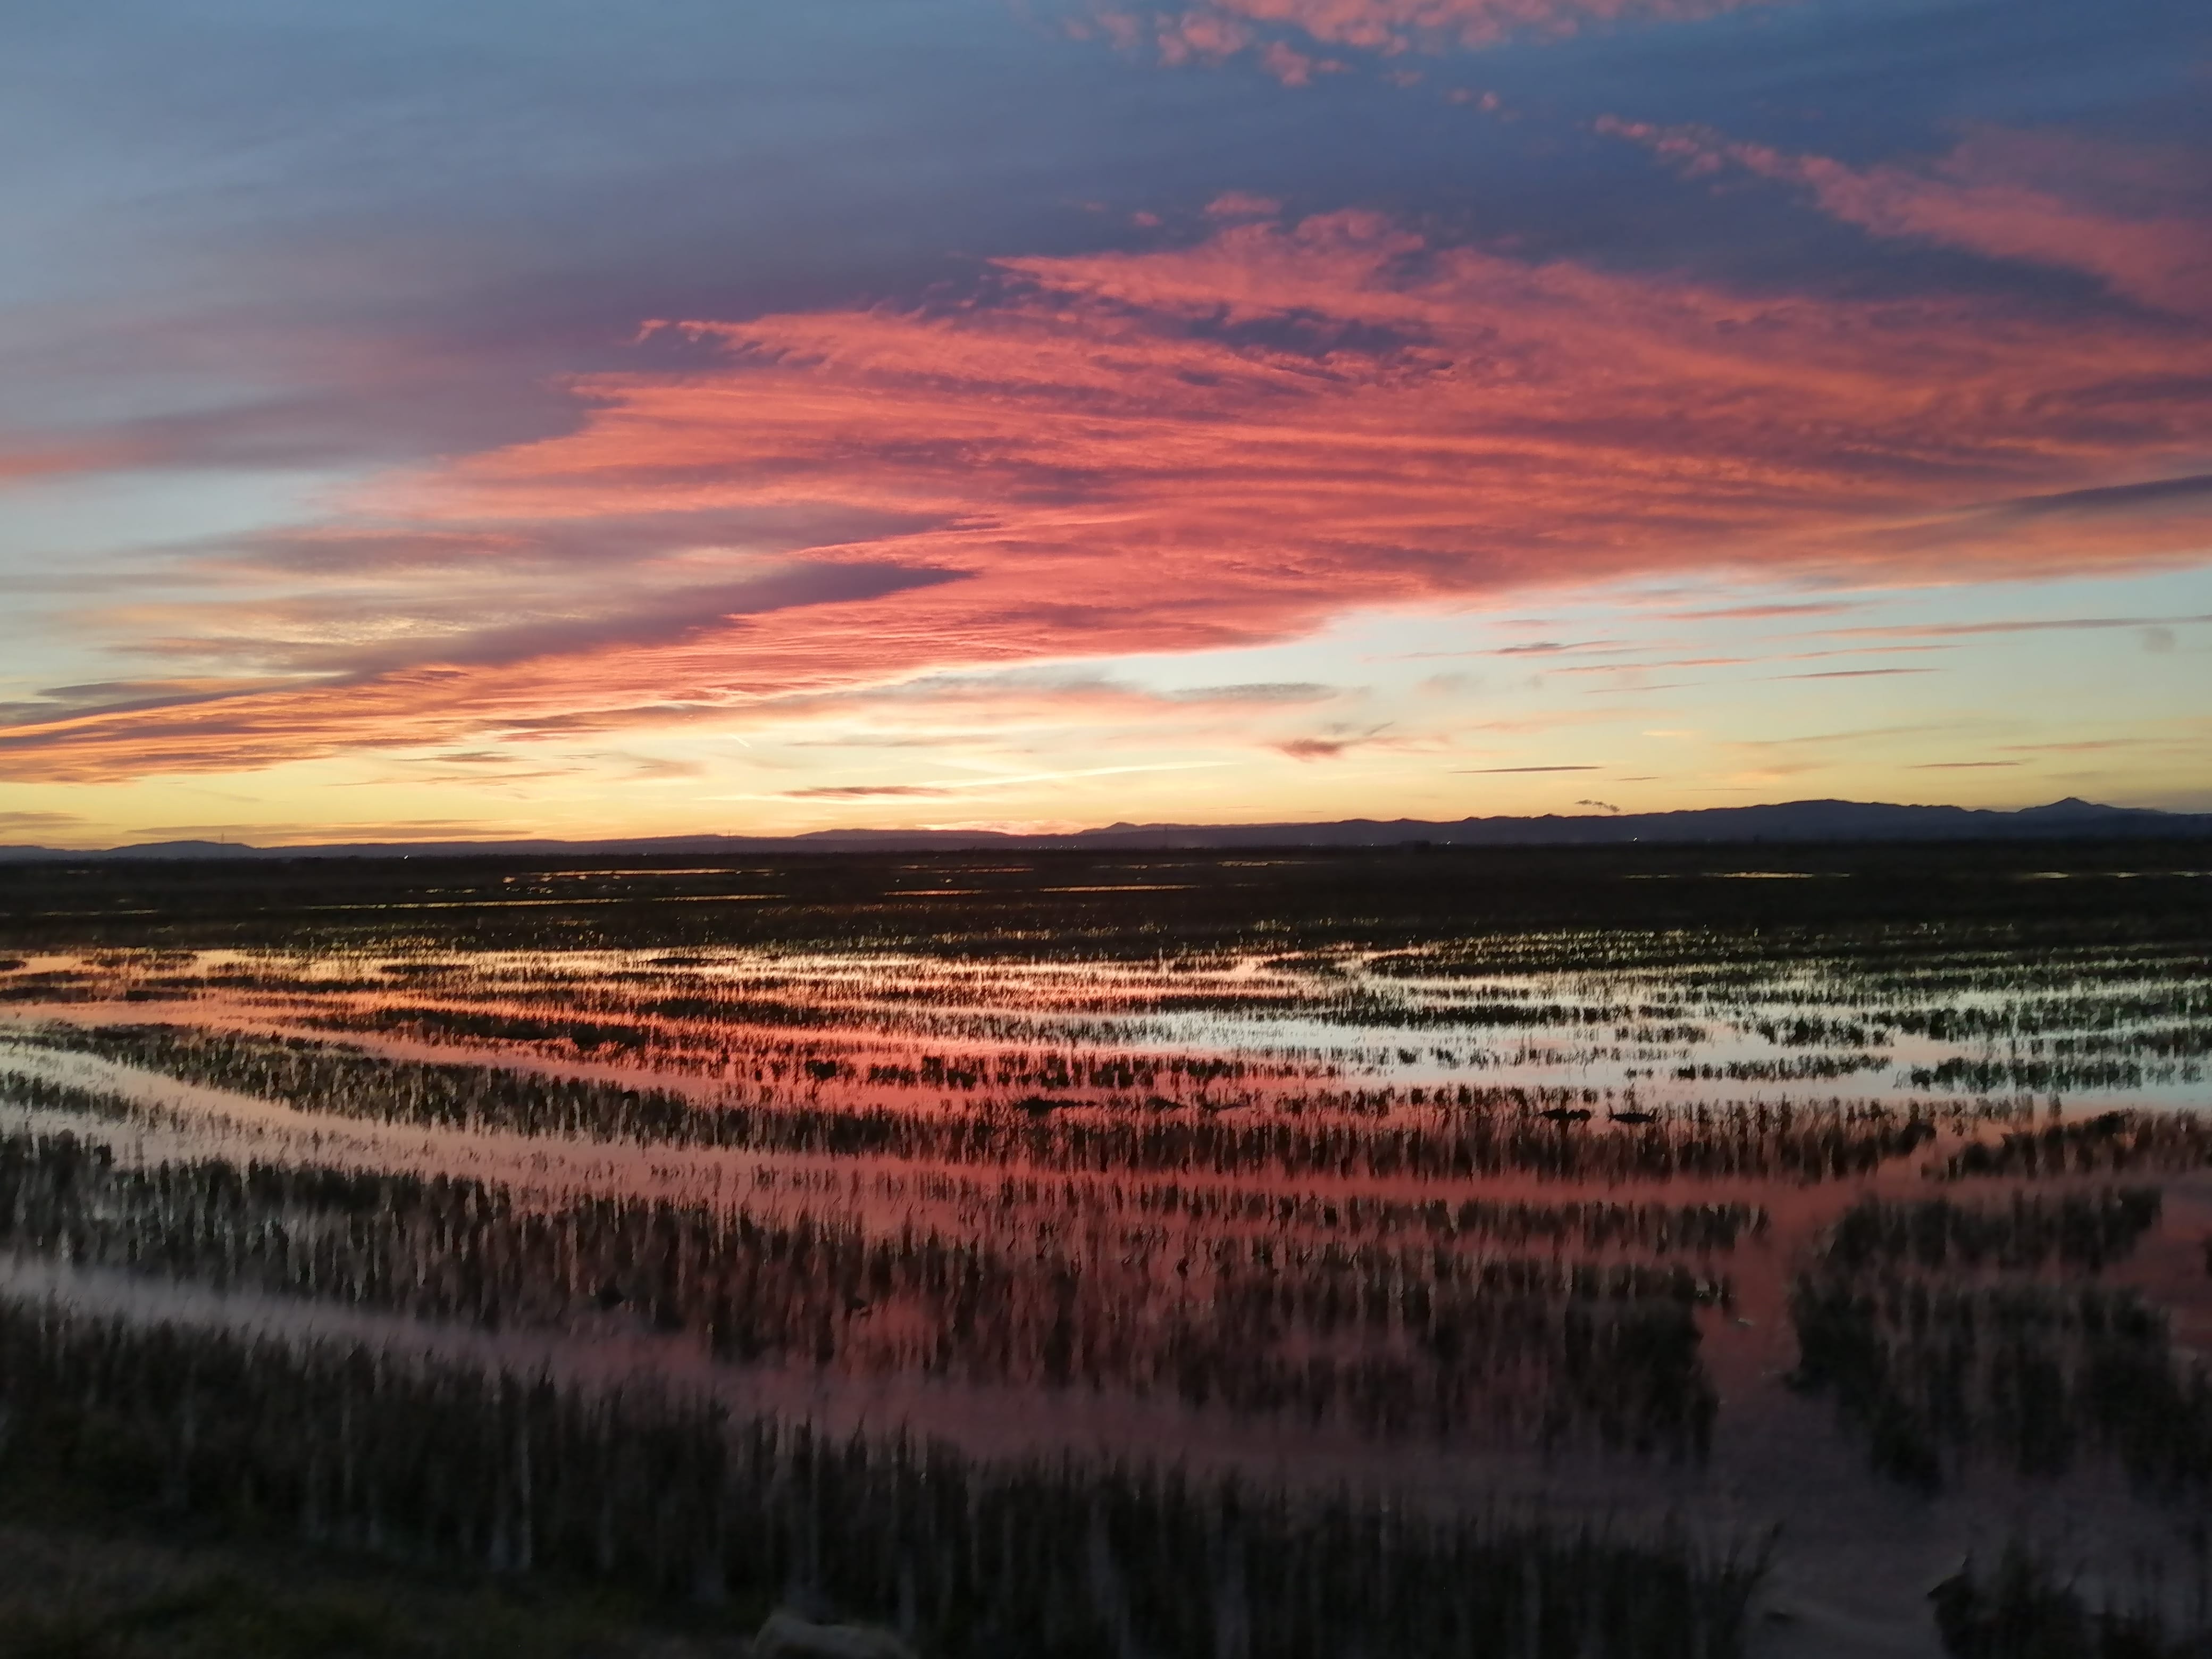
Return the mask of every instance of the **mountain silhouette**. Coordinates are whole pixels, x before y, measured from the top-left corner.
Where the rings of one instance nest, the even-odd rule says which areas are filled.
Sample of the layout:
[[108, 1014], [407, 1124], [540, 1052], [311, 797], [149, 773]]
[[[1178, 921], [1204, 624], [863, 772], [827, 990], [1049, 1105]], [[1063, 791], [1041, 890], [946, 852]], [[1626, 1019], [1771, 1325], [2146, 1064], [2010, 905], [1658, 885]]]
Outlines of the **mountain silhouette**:
[[1133, 850], [1389, 847], [1422, 844], [1440, 847], [1780, 843], [2212, 836], [2212, 815], [2112, 806], [2070, 798], [2016, 811], [1826, 799], [1646, 813], [1470, 817], [1449, 821], [1355, 819], [1248, 824], [1119, 823], [1070, 834], [1029, 835], [987, 830], [844, 829], [783, 836], [701, 835], [568, 841], [544, 839], [475, 842], [337, 843], [262, 848], [234, 842], [172, 841], [87, 851], [33, 847], [0, 847], [0, 860], [185, 860], [258, 858], [695, 854], [698, 854], [994, 848], [1008, 851], [1109, 848]]

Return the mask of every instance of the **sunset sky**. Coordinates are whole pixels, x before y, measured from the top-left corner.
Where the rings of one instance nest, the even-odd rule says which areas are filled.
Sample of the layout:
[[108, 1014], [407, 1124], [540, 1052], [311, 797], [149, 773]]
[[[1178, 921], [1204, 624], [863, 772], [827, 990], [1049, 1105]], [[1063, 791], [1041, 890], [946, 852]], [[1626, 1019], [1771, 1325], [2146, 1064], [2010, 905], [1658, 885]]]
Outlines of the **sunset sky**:
[[2063, 796], [2212, 811], [2212, 6], [2161, 0], [833, 0], [771, 7], [714, 0], [88, 0], [0, 19], [0, 841], [81, 847], [161, 838], [419, 839], [1644, 811], [1824, 797], [2018, 806]]

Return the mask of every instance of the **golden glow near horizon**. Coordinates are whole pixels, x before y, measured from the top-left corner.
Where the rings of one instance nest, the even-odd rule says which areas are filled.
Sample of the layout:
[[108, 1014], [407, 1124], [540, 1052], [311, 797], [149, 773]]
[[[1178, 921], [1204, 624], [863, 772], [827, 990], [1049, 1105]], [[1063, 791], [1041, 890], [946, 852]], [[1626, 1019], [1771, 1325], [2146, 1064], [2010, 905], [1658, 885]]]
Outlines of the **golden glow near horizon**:
[[[1584, 599], [1552, 617], [1363, 616], [1301, 641], [1220, 652], [930, 674], [607, 738], [368, 750], [245, 769], [15, 787], [15, 840], [64, 846], [219, 836], [261, 842], [797, 833], [837, 827], [990, 829], [1054, 834], [1119, 822], [1257, 822], [1656, 811], [1818, 797], [2013, 807], [2074, 794], [2123, 805], [2208, 805], [2203, 657], [2183, 647], [2192, 625], [2080, 615], [2062, 584], [2008, 592], [2023, 611], [1998, 630], [1980, 617], [1985, 588], [1743, 605], [1744, 617], [1706, 623], [1698, 659], [1680, 656], [1677, 602], [1605, 609]], [[2152, 615], [2173, 615], [2193, 576], [2100, 585]], [[1938, 611], [1972, 611], [1973, 621], [1930, 621]]]

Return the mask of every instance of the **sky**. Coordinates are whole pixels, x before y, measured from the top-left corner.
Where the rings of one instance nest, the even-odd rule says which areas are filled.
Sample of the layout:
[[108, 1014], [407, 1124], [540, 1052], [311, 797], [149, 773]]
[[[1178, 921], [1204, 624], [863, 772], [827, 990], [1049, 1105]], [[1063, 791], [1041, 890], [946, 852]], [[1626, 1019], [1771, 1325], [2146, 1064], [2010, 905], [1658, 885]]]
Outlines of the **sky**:
[[88, 0], [0, 17], [0, 842], [82, 847], [159, 839], [419, 840], [1639, 811], [1830, 797], [2016, 808], [2062, 797], [2212, 811], [2212, 8], [2176, 0], [833, 0], [778, 8], [710, 0]]

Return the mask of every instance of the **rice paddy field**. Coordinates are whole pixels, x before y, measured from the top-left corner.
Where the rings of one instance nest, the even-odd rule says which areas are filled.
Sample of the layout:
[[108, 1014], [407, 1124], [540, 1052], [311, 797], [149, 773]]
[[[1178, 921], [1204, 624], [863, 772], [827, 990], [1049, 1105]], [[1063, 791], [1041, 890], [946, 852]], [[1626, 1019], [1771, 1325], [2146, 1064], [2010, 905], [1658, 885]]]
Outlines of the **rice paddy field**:
[[770, 1608], [866, 1625], [918, 1656], [1210, 1659], [1901, 1654], [2180, 1656], [2212, 1646], [2212, 847], [2144, 843], [1980, 847], [794, 858], [748, 865], [498, 859], [0, 865], [0, 1514], [371, 1564], [396, 1575], [606, 1594], [709, 1640], [753, 1630]]

